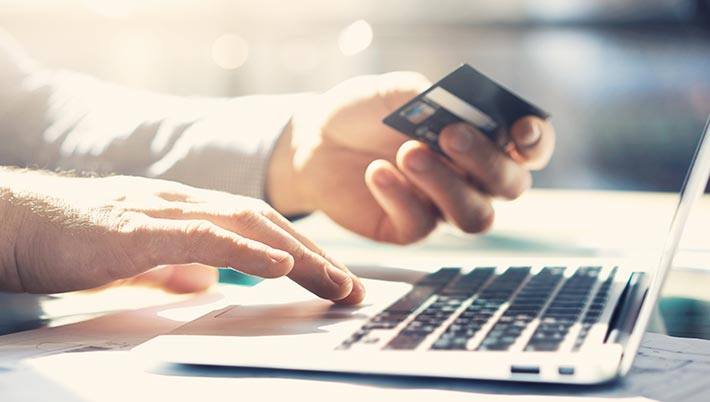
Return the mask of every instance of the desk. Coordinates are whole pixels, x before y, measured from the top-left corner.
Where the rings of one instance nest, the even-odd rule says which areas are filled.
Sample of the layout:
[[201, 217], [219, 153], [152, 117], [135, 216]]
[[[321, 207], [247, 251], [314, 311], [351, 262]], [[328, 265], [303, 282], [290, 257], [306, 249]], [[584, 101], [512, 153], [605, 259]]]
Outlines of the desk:
[[[261, 399], [358, 400], [467, 400], [483, 394], [485, 400], [569, 400], [576, 396], [645, 400], [642, 396], [668, 400], [708, 400], [708, 392], [672, 394], [686, 388], [669, 383], [649, 390], [629, 381], [588, 388], [511, 384], [471, 381], [433, 380], [244, 369], [210, 369], [176, 366], [143, 366], [127, 349], [158, 334], [167, 332], [211, 309], [225, 297], [235, 302], [248, 299], [262, 288], [258, 285], [253, 287], [225, 286], [192, 299], [143, 289], [115, 289], [93, 294], [74, 294], [51, 300], [46, 305], [55, 315], [51, 328], [0, 336], [0, 377], [3, 401], [50, 399], [58, 401], [101, 400], [139, 400], [154, 398], [177, 400], [212, 399], [234, 399], [235, 393]], [[504, 254], [517, 256], [544, 255], [594, 256], [621, 255], [622, 245], [634, 253], [643, 254], [657, 239], [649, 228], [664, 221], [659, 212], [672, 208], [673, 197], [665, 195], [546, 191], [533, 191], [517, 203], [499, 205], [499, 220], [494, 232], [482, 237], [463, 236], [444, 227], [427, 242], [407, 247], [405, 254], [400, 247], [376, 244], [344, 232], [317, 215], [298, 223], [301, 229], [342, 260], [355, 264], [364, 273], [370, 264], [418, 268], [431, 270], [443, 265], [466, 265], [481, 258]], [[710, 285], [709, 255], [702, 252], [704, 228], [691, 224], [684, 243], [685, 263], [672, 274], [665, 291], [667, 297], [686, 298], [698, 303], [707, 303]], [[668, 381], [693, 380], [696, 385], [710, 391], [710, 349], [704, 341], [684, 341], [649, 335], [646, 344], [650, 353], [680, 353], [681, 349], [701, 351], [707, 349], [708, 362], [700, 365], [703, 371], [680, 372], [689, 367], [669, 358]], [[28, 352], [27, 348], [51, 355], [15, 364], [9, 357]], [[693, 219], [705, 223], [710, 212], [710, 202], [705, 198]], [[637, 367], [634, 378], [658, 374], [659, 367]], [[96, 312], [128, 308], [138, 309], [95, 317]], [[701, 323], [688, 326], [706, 334], [708, 315]], [[672, 346], [670, 350], [652, 349], [659, 342]], [[618, 208], [626, 213], [621, 217], [614, 213]], [[81, 313], [92, 313], [86, 321]], [[208, 310], [190, 309], [199, 305]], [[51, 354], [70, 350], [75, 353]], [[618, 221], [610, 227], [610, 218]]]

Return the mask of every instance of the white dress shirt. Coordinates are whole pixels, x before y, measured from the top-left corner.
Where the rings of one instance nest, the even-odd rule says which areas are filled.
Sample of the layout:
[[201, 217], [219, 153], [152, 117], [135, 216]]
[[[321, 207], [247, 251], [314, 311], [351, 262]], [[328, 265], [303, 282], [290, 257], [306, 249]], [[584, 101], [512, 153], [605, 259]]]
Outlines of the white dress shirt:
[[[121, 87], [73, 72], [49, 69], [34, 62], [12, 39], [0, 33], [0, 165], [55, 170], [69, 170], [143, 176], [177, 181], [194, 186], [263, 198], [266, 169], [271, 150], [297, 103], [304, 95], [250, 96], [231, 98], [180, 97]], [[12, 321], [15, 315], [25, 316], [28, 311], [37, 311], [26, 303], [9, 302], [6, 295], [0, 294], [0, 322]]]

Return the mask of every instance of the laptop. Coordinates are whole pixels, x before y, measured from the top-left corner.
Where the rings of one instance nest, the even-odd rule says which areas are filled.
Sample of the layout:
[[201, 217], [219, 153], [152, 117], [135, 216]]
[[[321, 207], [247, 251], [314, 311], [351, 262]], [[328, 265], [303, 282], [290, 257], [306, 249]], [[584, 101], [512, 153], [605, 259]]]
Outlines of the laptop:
[[[692, 206], [704, 192], [710, 172], [710, 122], [709, 118], [688, 171], [661, 255], [655, 267], [638, 271], [622, 260], [551, 258], [523, 263], [502, 258], [496, 263], [462, 268], [445, 267], [423, 275], [414, 284], [388, 280], [365, 280], [369, 295], [362, 306], [338, 306], [304, 293], [292, 302], [281, 303], [265, 300], [219, 308], [165, 335], [159, 336], [137, 347], [135, 351], [161, 361], [174, 363], [393, 375], [584, 384], [600, 383], [625, 375], [631, 367], [643, 335], [657, 304], [662, 286], [669, 271]], [[277, 279], [260, 284], [254, 291], [290, 292], [298, 288], [286, 280]]]

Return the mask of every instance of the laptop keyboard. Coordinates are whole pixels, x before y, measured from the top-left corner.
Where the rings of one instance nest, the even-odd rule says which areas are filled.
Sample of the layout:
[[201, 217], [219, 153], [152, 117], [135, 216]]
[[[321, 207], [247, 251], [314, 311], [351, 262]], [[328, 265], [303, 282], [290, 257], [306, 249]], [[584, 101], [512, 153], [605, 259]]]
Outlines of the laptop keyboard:
[[419, 313], [401, 332], [388, 343], [386, 349], [411, 349], [418, 346], [421, 341], [433, 332], [453, 314], [462, 304], [466, 300], [476, 293], [494, 272], [494, 268], [482, 268], [473, 271], [459, 280], [445, 286], [438, 292], [436, 300]]
[[534, 319], [540, 314], [548, 299], [563, 277], [564, 268], [556, 267], [547, 267], [530, 279], [520, 292], [516, 296], [480, 345], [477, 350], [506, 350], [511, 346]]
[[558, 349], [576, 322], [582, 326], [573, 345], [574, 351], [580, 348], [592, 326], [599, 321], [608, 299], [616, 268], [611, 271], [605, 280], [598, 286], [593, 298], [591, 296], [601, 272], [601, 267], [580, 267], [568, 278], [564, 277], [565, 267], [545, 267], [532, 276], [530, 267], [510, 267], [497, 276], [495, 267], [478, 267], [463, 275], [459, 268], [445, 268], [424, 277], [405, 295], [370, 320], [339, 346], [340, 351], [360, 345], [378, 346], [390, 350], [413, 350], [428, 342], [428, 348], [434, 350], [470, 350], [503, 351], [510, 349], [515, 343], [525, 351], [554, 351]]

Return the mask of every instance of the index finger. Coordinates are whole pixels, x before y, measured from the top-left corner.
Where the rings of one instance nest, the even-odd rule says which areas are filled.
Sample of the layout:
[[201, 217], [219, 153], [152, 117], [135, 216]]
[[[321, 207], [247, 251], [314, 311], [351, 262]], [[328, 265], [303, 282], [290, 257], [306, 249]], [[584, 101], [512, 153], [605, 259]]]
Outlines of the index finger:
[[510, 134], [514, 147], [508, 150], [510, 157], [527, 168], [536, 170], [544, 168], [549, 161], [554, 150], [555, 142], [555, 133], [554, 129], [548, 120], [544, 120], [535, 116], [527, 116], [517, 120], [510, 129]]
[[[349, 293], [345, 297], [333, 299], [340, 304], [358, 304], [364, 299], [366, 291], [364, 286], [358, 277], [351, 272], [345, 265], [330, 256], [308, 237], [297, 231], [293, 224], [277, 212], [272, 210], [271, 213], [267, 213], [267, 217], [278, 226], [292, 236], [316, 255], [331, 263], [335, 268], [340, 270], [350, 276], [352, 280], [352, 287]], [[291, 278], [298, 279], [299, 271], [294, 269], [291, 273]]]

